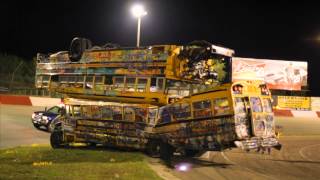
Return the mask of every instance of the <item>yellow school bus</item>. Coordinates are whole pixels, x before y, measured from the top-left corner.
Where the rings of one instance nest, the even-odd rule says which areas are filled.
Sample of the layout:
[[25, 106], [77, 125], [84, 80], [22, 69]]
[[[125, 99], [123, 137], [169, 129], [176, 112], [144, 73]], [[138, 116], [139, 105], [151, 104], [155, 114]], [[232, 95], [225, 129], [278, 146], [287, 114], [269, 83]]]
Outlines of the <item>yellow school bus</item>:
[[50, 139], [52, 147], [56, 148], [76, 142], [77, 143], [102, 144], [106, 146], [119, 147], [126, 147], [138, 149], [145, 149], [148, 141], [147, 138], [152, 136], [152, 122], [155, 122], [157, 108], [158, 107], [146, 104], [133, 104], [85, 100], [81, 99], [66, 98], [64, 101], [64, 107], [65, 111], [59, 120], [59, 122], [55, 122], [55, 127]]
[[66, 102], [66, 114], [62, 120], [62, 126], [58, 130], [53, 132], [51, 136], [51, 143], [53, 147], [58, 147], [61, 145], [72, 142], [82, 142], [102, 144], [110, 146], [121, 147], [130, 147], [148, 151], [151, 155], [158, 154], [165, 159], [170, 158], [174, 151], [178, 151], [190, 155], [203, 150], [220, 150], [237, 146], [245, 150], [256, 149], [269, 149], [272, 147], [279, 149], [281, 146], [276, 138], [275, 132], [274, 117], [272, 112], [271, 99], [270, 93], [265, 84], [259, 81], [242, 81], [213, 87], [200, 85], [193, 85], [193, 95], [184, 97], [164, 106], [155, 106], [147, 104], [131, 104], [96, 101], [75, 100]]
[[268, 150], [270, 153], [270, 148], [274, 147], [278, 149], [281, 147], [276, 137], [275, 131], [274, 116], [272, 112], [271, 97], [270, 92], [262, 81], [242, 81], [231, 84], [221, 85], [202, 92], [198, 92], [192, 95], [174, 103], [160, 108], [159, 113], [158, 120], [155, 126], [155, 131], [167, 144], [167, 149], [183, 149], [190, 153], [202, 150], [220, 150], [231, 147], [236, 146], [245, 150], [256, 149]]
[[[47, 88], [51, 91], [58, 92], [73, 98], [97, 100], [101, 100], [110, 102], [143, 103], [163, 106], [175, 99], [190, 95], [191, 84], [221, 84], [231, 81], [231, 61], [234, 51], [230, 49], [208, 43], [192, 43], [184, 46], [172, 45], [156, 45], [136, 48], [116, 47], [87, 47], [89, 43], [85, 40], [80, 38], [75, 38], [71, 44], [70, 51], [62, 51], [50, 55], [38, 54], [37, 61], [35, 84], [37, 88]], [[77, 49], [84, 46], [85, 48]]]

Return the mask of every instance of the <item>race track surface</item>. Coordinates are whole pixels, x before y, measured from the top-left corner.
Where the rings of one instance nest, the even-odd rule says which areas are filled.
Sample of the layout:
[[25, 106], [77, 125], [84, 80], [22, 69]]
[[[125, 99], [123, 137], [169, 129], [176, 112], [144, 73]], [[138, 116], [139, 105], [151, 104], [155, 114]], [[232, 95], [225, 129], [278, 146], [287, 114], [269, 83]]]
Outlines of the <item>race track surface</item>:
[[[178, 178], [183, 180], [229, 179], [236, 179], [238, 180], [245, 179], [303, 179], [307, 180], [312, 179], [320, 179], [320, 119], [286, 118], [277, 118], [276, 124], [283, 126], [283, 133], [280, 137], [280, 141], [284, 147], [280, 151], [274, 150], [270, 154], [252, 151], [250, 152], [245, 152], [239, 149], [228, 150], [221, 152], [206, 152], [199, 158], [187, 158], [179, 156], [175, 156], [170, 164], [171, 168], [166, 169], [171, 173]], [[15, 146], [37, 144], [49, 144], [49, 133], [35, 129], [30, 120], [32, 112], [45, 109], [42, 107], [20, 106], [14, 105], [0, 105], [0, 148], [14, 147]], [[178, 168], [182, 164], [187, 165], [187, 171], [179, 171]], [[157, 159], [151, 158], [152, 163], [163, 164]]]
[[33, 126], [31, 120], [31, 116], [34, 111], [44, 110], [44, 107], [23, 106], [17, 105], [0, 105], [0, 148], [11, 147], [23, 145], [40, 144], [49, 144], [49, 133], [44, 131], [36, 130]]

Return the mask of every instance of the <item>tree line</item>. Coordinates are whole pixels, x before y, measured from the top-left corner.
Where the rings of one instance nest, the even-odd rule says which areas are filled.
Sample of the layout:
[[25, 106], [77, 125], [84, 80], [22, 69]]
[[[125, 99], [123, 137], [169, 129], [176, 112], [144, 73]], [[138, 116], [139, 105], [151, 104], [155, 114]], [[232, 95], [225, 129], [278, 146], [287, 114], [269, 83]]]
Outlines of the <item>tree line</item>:
[[26, 59], [13, 55], [4, 54], [0, 54], [0, 64], [1, 62], [0, 69], [0, 87], [3, 88], [13, 89], [22, 88], [33, 88], [34, 86], [35, 73], [36, 65], [36, 59], [34, 58], [30, 60], [31, 59]]

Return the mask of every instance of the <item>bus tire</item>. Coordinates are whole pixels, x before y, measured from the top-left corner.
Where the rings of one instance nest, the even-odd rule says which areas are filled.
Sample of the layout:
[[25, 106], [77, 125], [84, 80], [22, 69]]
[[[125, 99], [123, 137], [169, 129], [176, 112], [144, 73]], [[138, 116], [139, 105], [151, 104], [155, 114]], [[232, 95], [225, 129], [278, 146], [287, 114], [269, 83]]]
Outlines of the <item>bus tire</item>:
[[62, 148], [63, 146], [63, 132], [60, 130], [56, 130], [56, 129], [51, 133], [50, 140], [50, 144], [53, 149]]
[[146, 152], [149, 156], [154, 157], [159, 157], [160, 153], [160, 141], [155, 139], [150, 139], [147, 144], [146, 147]]
[[174, 148], [169, 144], [169, 143], [161, 141], [160, 146], [160, 158], [166, 161], [170, 161], [173, 155]]

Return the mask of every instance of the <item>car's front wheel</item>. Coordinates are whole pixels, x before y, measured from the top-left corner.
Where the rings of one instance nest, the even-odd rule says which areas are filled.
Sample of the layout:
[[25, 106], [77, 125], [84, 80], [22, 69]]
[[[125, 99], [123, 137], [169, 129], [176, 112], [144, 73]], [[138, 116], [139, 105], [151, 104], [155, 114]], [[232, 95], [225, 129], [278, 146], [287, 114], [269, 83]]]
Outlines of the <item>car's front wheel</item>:
[[52, 148], [56, 149], [57, 148], [62, 148], [63, 146], [63, 132], [61, 130], [55, 129], [51, 134], [50, 139], [50, 143]]

